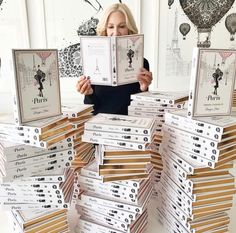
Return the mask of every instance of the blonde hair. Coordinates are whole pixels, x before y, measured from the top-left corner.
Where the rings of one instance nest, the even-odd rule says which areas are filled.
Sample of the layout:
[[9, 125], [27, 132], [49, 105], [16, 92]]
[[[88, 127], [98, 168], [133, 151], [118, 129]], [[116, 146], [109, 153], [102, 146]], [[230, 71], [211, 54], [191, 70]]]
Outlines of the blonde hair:
[[101, 36], [107, 36], [107, 29], [108, 19], [111, 13], [118, 11], [119, 11], [124, 14], [126, 20], [126, 24], [128, 29], [129, 34], [137, 34], [138, 32], [138, 30], [135, 21], [131, 12], [127, 5], [122, 3], [116, 3], [118, 4], [114, 4], [107, 8], [105, 12], [99, 22], [97, 26], [97, 34]]

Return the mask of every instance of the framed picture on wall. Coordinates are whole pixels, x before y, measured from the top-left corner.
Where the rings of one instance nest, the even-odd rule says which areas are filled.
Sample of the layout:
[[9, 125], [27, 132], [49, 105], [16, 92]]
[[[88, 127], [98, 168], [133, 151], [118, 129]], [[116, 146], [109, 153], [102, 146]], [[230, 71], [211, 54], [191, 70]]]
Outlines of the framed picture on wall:
[[236, 50], [218, 49], [206, 49], [194, 48], [193, 52], [192, 67], [190, 85], [189, 99], [188, 104], [188, 116], [192, 117], [230, 115], [233, 99], [233, 95], [236, 71]]
[[26, 50], [13, 50], [13, 54], [15, 77], [14, 116], [16, 124], [24, 124], [24, 123], [49, 117], [56, 116], [61, 114], [61, 104], [60, 89], [58, 67], [58, 51], [55, 49], [45, 49], [37, 50], [30, 49]]
[[[158, 57], [157, 72], [158, 76], [157, 85], [158, 89], [166, 91], [188, 91], [190, 83], [192, 60], [192, 52], [194, 47], [200, 46], [203, 48], [220, 48], [228, 49], [236, 47], [236, 41], [233, 35], [230, 38], [230, 30], [233, 34], [233, 25], [235, 20], [232, 16], [236, 9], [236, 2], [232, 1], [225, 1], [221, 6], [221, 1], [215, 1], [215, 4], [210, 4], [208, 7], [208, 1], [194, 1], [189, 0], [185, 1], [179, 0], [181, 1], [158, 1], [159, 5], [158, 26]], [[205, 30], [201, 30], [201, 25], [204, 25]]]

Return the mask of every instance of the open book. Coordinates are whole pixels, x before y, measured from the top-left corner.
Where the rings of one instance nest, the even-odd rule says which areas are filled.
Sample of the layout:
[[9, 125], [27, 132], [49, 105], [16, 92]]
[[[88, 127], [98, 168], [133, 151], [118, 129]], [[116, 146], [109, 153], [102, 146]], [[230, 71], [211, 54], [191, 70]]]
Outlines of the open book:
[[143, 44], [144, 36], [140, 34], [134, 34], [136, 35], [114, 36], [113, 37], [107, 36], [89, 36], [81, 37], [81, 54], [83, 65], [83, 72], [85, 76], [89, 76], [92, 84], [100, 85], [115, 86], [131, 83], [137, 82], [137, 74], [140, 68], [143, 67]]

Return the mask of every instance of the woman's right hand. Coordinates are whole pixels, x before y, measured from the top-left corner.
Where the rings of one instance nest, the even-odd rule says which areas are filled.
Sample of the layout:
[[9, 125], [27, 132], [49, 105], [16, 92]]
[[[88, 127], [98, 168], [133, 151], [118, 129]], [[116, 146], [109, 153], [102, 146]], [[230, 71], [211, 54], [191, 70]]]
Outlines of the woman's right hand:
[[78, 81], [76, 85], [76, 87], [77, 91], [81, 93], [82, 94], [86, 95], [90, 95], [93, 94], [93, 90], [91, 86], [91, 83], [89, 77], [84, 76], [86, 75], [81, 75], [83, 76], [80, 76]]

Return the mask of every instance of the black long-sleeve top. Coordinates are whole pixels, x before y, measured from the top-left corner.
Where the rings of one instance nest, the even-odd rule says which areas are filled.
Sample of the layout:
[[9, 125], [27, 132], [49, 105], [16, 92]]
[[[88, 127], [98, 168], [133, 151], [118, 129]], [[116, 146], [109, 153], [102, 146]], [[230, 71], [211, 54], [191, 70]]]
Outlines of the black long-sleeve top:
[[[93, 90], [93, 94], [91, 95], [86, 95], [84, 99], [84, 103], [87, 104], [93, 104], [94, 106], [94, 115], [101, 113], [119, 114], [126, 115], [128, 114], [128, 107], [130, 104], [130, 96], [131, 94], [135, 94], [141, 92], [139, 82], [135, 82], [137, 83], [133, 83], [119, 86], [111, 87], [113, 86], [92, 85]], [[149, 65], [148, 61], [144, 58], [144, 68], [148, 70], [149, 72]]]

